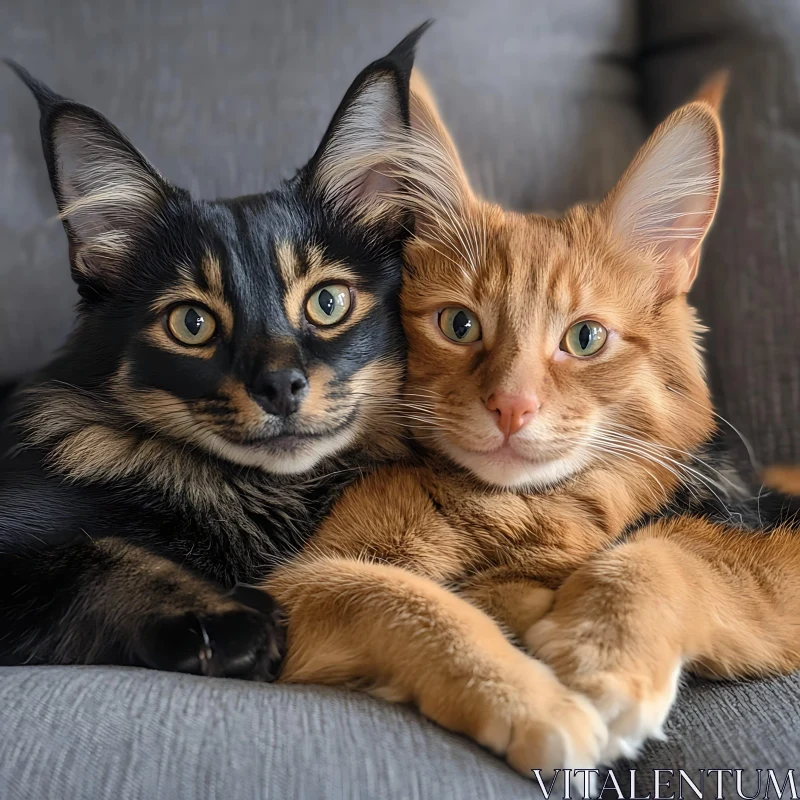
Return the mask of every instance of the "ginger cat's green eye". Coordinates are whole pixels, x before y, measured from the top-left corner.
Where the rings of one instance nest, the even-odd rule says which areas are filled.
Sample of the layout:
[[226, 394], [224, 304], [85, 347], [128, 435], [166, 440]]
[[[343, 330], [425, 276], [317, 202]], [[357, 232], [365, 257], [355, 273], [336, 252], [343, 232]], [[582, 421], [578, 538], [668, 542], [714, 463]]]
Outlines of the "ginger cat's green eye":
[[330, 284], [315, 290], [309, 297], [306, 303], [306, 317], [311, 324], [317, 326], [330, 326], [342, 321], [350, 309], [352, 302], [350, 288], [344, 284]]
[[591, 320], [585, 320], [572, 325], [568, 330], [561, 342], [561, 349], [576, 357], [584, 357], [593, 355], [599, 351], [606, 342], [608, 334], [606, 329], [598, 322]]
[[467, 309], [459, 307], [451, 307], [441, 310], [439, 317], [439, 327], [447, 338], [459, 344], [471, 344], [481, 339], [481, 328], [480, 323], [476, 315]]
[[206, 344], [213, 336], [216, 330], [216, 321], [213, 315], [204, 306], [197, 304], [183, 304], [173, 308], [169, 313], [167, 320], [169, 331], [176, 340], [182, 344], [190, 346], [196, 346]]

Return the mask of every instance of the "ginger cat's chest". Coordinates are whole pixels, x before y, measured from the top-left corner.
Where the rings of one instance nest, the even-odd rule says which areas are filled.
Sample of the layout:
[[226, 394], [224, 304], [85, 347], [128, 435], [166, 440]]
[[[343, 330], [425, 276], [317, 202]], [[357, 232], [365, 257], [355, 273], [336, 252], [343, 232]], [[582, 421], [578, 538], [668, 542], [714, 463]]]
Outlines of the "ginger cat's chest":
[[529, 557], [525, 559], [525, 575], [549, 582], [558, 582], [591, 554], [617, 539], [638, 511], [633, 503], [627, 510], [624, 498], [617, 508], [605, 503], [593, 492], [581, 492], [579, 487], [566, 486], [546, 492], [534, 493], [488, 490], [444, 463], [418, 470], [418, 480], [448, 528], [463, 541], [462, 566], [464, 574], [490, 567], [504, 567], [521, 563], [520, 554], [527, 553]]
[[592, 475], [585, 482], [594, 491], [583, 491], [582, 484], [566, 485], [546, 492], [525, 493], [487, 489], [444, 460], [433, 458], [422, 466], [396, 465], [379, 470], [348, 488], [315, 536], [316, 547], [336, 554], [392, 564], [423, 573], [442, 581], [457, 582], [476, 572], [498, 567], [519, 569], [519, 576], [557, 584], [591, 555], [619, 538], [627, 526], [642, 515], [642, 505], [630, 491], [630, 483], [621, 475]]
[[435, 507], [438, 515], [463, 541], [462, 567], [465, 573], [489, 568], [524, 564], [524, 576], [557, 583], [590, 555], [619, 539], [627, 528], [646, 513], [655, 510], [652, 496], [643, 490], [630, 475], [619, 472], [593, 471], [580, 481], [569, 482], [550, 490], [539, 492], [519, 492], [488, 489], [443, 461], [434, 462], [416, 471], [417, 480]]

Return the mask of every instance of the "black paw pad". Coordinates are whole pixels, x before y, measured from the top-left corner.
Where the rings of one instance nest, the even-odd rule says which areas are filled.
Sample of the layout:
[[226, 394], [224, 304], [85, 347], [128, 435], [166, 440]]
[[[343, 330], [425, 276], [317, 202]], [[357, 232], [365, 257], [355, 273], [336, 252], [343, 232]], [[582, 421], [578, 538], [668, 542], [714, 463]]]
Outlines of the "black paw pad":
[[168, 616], [152, 621], [142, 632], [139, 651], [142, 662], [146, 665], [157, 669], [215, 676], [232, 676], [264, 681], [272, 681], [278, 678], [285, 654], [286, 638], [283, 616], [277, 603], [265, 593], [247, 585], [245, 593], [248, 603], [241, 602], [238, 597], [224, 598], [219, 609], [194, 610]]

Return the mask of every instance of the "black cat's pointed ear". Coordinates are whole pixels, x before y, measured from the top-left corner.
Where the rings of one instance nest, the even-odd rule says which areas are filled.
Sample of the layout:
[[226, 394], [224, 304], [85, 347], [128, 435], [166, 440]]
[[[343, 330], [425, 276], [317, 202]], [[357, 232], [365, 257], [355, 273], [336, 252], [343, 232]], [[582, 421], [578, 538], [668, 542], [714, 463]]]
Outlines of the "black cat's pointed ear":
[[386, 56], [374, 62], [361, 72], [350, 87], [336, 112], [316, 153], [301, 174], [305, 186], [327, 205], [353, 218], [365, 221], [375, 221], [398, 213], [398, 205], [386, 200], [396, 189], [398, 180], [392, 165], [393, 154], [407, 133], [409, 126], [409, 84], [417, 43], [432, 22], [428, 21], [409, 34]]
[[72, 271], [76, 282], [97, 287], [108, 285], [125, 254], [156, 217], [173, 190], [119, 130], [103, 116], [89, 107], [76, 103], [58, 95], [14, 62], [6, 62], [34, 94], [40, 109], [40, 130], [44, 154], [55, 199], [69, 240]]

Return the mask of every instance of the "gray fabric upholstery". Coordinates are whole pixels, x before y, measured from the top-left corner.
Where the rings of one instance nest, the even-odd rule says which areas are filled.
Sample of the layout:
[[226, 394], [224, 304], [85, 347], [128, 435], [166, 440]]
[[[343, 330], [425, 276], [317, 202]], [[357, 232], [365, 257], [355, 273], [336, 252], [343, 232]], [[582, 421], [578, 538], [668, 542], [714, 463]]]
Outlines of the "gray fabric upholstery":
[[[437, 90], [475, 181], [489, 194], [515, 206], [556, 208], [603, 192], [619, 173], [642, 137], [642, 125], [634, 106], [636, 80], [626, 65], [636, 50], [635, 0], [581, 0], [533, 5], [526, 0], [343, 1], [303, 0], [257, 3], [247, 0], [186, 0], [172, 3], [28, 0], [0, 5], [0, 54], [16, 59], [61, 93], [96, 107], [111, 118], [169, 179], [200, 196], [211, 197], [261, 191], [290, 175], [310, 157], [347, 86], [368, 61], [382, 55], [413, 27], [433, 15], [439, 19], [420, 49], [420, 61]], [[76, 294], [69, 281], [65, 239], [54, 208], [39, 144], [35, 102], [11, 72], [0, 67], [0, 237], [3, 243], [0, 275], [0, 381], [39, 366], [68, 331]]]
[[14, 736], [0, 736], [0, 796], [5, 800], [51, 800], [117, 798], [132, 800], [301, 799], [462, 798], [465, 785], [476, 798], [521, 797], [530, 787], [501, 762], [458, 737], [444, 734], [408, 709], [375, 701], [359, 693], [318, 688], [267, 686], [135, 670], [88, 668], [0, 669], [0, 731], [16, 731]]
[[[387, 704], [354, 692], [319, 688], [267, 686], [129, 669], [55, 668], [0, 668], [0, 796], [5, 800], [215, 800], [223, 797], [238, 800], [377, 800], [381, 798], [420, 798], [424, 800], [513, 800], [541, 796], [535, 788], [491, 755], [463, 738], [441, 731], [406, 707]], [[737, 685], [697, 682], [685, 689], [668, 728], [668, 741], [651, 744], [637, 763], [637, 792], [640, 797], [653, 790], [653, 769], [683, 769], [696, 778], [700, 769], [745, 769], [745, 789], [754, 794], [755, 769], [773, 769], [778, 775], [793, 767], [800, 779], [800, 732], [796, 723], [800, 686], [798, 678]], [[615, 772], [623, 786], [629, 764], [621, 764]], [[714, 797], [714, 778], [708, 781], [706, 797]]]
[[711, 331], [708, 341], [708, 355], [717, 401], [722, 413], [747, 435], [762, 463], [800, 463], [800, 357], [796, 343], [800, 334], [800, 76], [800, 4], [793, 0], [704, 0], [700, 3], [651, 0], [643, 4], [644, 94], [655, 122], [687, 98], [712, 71], [726, 66], [733, 74], [723, 113], [726, 137], [725, 179], [720, 213], [708, 240], [694, 296]]

